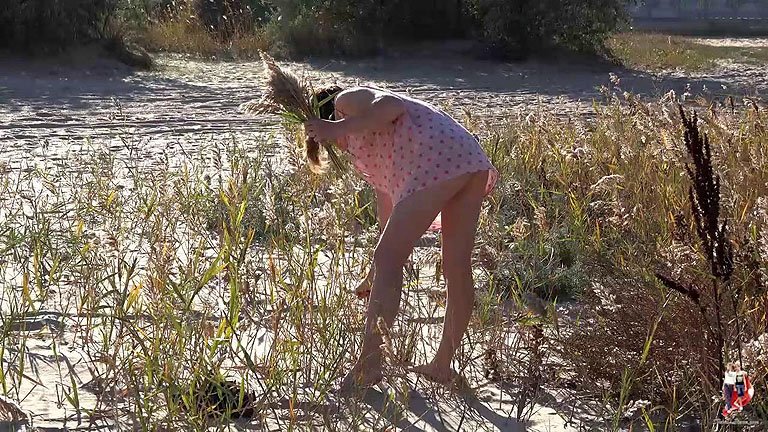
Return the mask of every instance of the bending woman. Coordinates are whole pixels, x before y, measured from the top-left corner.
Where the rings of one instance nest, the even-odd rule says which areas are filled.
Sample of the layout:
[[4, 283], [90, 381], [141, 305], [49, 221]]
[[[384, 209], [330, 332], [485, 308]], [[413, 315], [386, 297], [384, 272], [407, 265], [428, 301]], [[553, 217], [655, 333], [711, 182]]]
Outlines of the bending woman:
[[[359, 358], [342, 383], [342, 390], [375, 384], [382, 379], [382, 339], [377, 324], [381, 318], [388, 329], [392, 326], [400, 305], [404, 265], [420, 237], [431, 227], [442, 230], [442, 266], [447, 285], [447, 307], [441, 341], [434, 360], [413, 370], [429, 379], [446, 385], [453, 377], [451, 362], [470, 321], [474, 300], [474, 286], [471, 261], [481, 203], [494, 187], [498, 174], [474, 136], [448, 115], [424, 102], [377, 88], [358, 87], [344, 90], [333, 88], [317, 93], [320, 102], [339, 92], [321, 108], [322, 119], [305, 122], [305, 131], [318, 142], [334, 142], [349, 153], [355, 167], [376, 192], [378, 219], [383, 230], [374, 252], [373, 264], [368, 275], [358, 288], [359, 295], [364, 296], [370, 290], [363, 345]], [[316, 145], [307, 147], [307, 158], [314, 164], [320, 164]]]

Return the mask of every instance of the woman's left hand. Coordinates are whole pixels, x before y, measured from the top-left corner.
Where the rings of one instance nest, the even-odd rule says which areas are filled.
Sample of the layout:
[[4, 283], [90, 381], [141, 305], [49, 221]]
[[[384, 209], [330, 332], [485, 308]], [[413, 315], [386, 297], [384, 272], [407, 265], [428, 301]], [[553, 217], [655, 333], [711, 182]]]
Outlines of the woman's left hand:
[[304, 127], [307, 135], [313, 138], [319, 142], [333, 141], [334, 142], [340, 140], [345, 135], [340, 123], [337, 122], [319, 119], [313, 119], [305, 122]]

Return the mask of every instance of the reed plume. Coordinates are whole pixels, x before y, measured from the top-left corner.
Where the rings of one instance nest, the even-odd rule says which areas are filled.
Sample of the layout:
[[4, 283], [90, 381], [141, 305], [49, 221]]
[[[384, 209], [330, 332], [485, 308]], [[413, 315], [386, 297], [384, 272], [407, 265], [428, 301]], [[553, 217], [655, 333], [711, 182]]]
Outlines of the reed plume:
[[[277, 114], [289, 125], [300, 125], [310, 119], [320, 118], [320, 106], [327, 101], [318, 101], [311, 82], [294, 74], [287, 70], [280, 67], [274, 59], [266, 53], [262, 51], [260, 55], [265, 71], [264, 87], [265, 91], [261, 99], [247, 102], [240, 106], [240, 112], [258, 115], [271, 114]], [[319, 147], [322, 146], [336, 169], [342, 172], [346, 171], [344, 164], [330, 143], [319, 143], [310, 137], [305, 137], [304, 149], [312, 170], [316, 172], [323, 172], [323, 162], [319, 154]]]

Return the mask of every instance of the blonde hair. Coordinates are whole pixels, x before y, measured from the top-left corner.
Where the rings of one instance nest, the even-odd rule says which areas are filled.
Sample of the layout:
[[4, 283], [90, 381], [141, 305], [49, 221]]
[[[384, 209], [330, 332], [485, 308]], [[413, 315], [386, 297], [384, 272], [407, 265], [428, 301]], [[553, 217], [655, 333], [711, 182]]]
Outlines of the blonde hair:
[[324, 171], [324, 164], [320, 157], [320, 144], [314, 138], [308, 137], [305, 140], [304, 147], [306, 159], [309, 161], [310, 168], [313, 172], [320, 173]]

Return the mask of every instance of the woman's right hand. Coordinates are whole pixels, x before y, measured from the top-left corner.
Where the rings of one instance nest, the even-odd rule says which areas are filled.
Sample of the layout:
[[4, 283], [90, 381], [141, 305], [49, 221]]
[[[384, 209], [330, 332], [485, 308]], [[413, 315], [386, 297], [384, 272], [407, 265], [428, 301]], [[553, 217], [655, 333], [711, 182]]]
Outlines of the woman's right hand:
[[374, 271], [372, 266], [365, 278], [358, 285], [355, 290], [356, 296], [360, 299], [367, 299], [370, 295], [371, 290], [373, 285]]
[[312, 119], [304, 122], [304, 128], [306, 133], [309, 137], [313, 138], [318, 142], [336, 142], [342, 139], [345, 135], [343, 128], [339, 122], [319, 119]]

